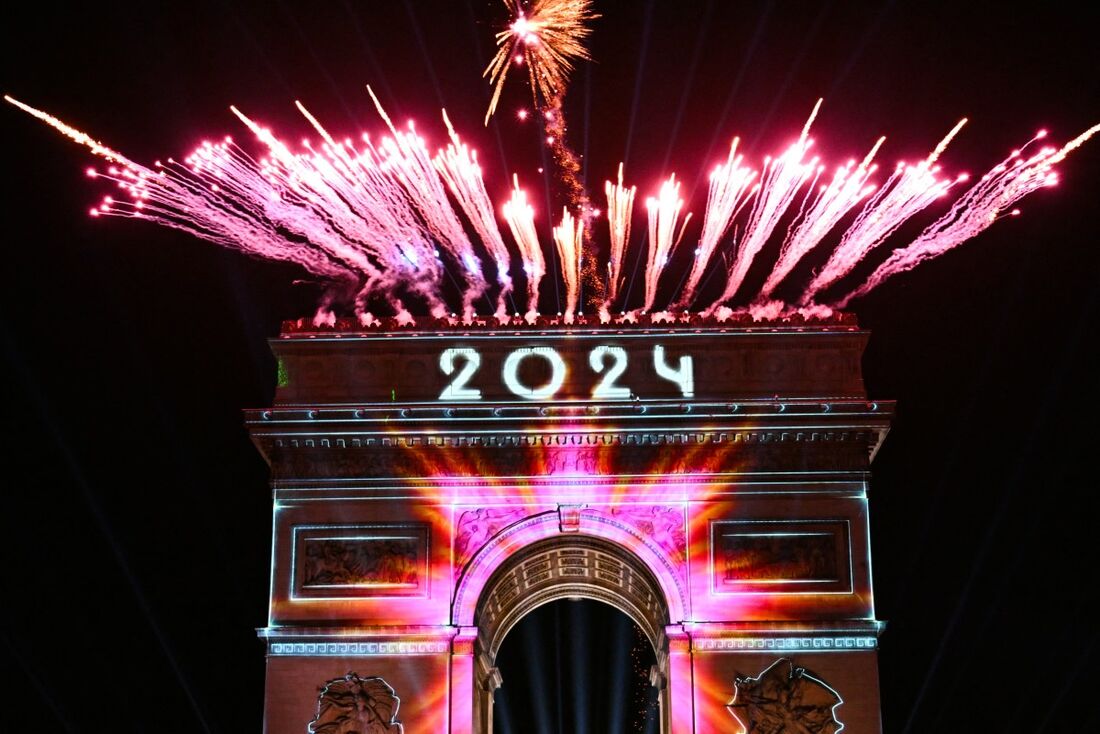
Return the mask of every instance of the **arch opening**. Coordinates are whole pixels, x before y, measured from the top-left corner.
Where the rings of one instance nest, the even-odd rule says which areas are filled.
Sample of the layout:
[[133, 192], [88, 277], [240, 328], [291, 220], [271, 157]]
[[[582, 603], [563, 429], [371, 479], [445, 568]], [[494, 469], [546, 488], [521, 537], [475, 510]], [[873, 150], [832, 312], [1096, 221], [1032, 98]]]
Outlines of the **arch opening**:
[[603, 602], [580, 598], [556, 600], [531, 611], [507, 632], [494, 662], [502, 682], [494, 694], [492, 720], [494, 734], [512, 734], [516, 732], [619, 732], [635, 734], [656, 734], [660, 729], [659, 695], [650, 678], [658, 658], [647, 635], [623, 612]]

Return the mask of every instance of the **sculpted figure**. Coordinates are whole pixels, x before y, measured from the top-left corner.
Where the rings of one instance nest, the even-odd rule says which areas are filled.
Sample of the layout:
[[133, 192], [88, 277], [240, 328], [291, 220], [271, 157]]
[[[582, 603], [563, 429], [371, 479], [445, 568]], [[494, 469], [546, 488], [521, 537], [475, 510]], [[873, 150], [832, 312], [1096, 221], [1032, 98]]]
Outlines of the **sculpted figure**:
[[737, 676], [735, 680], [735, 695], [726, 706], [742, 727], [741, 734], [838, 734], [845, 726], [835, 717], [835, 708], [844, 702], [836, 691], [804, 668], [796, 667], [791, 659], [781, 658], [755, 677]]
[[400, 702], [393, 689], [380, 677], [363, 678], [350, 671], [346, 676], [328, 681], [319, 694], [317, 713], [306, 729], [311, 734], [403, 734], [403, 726], [395, 720]]

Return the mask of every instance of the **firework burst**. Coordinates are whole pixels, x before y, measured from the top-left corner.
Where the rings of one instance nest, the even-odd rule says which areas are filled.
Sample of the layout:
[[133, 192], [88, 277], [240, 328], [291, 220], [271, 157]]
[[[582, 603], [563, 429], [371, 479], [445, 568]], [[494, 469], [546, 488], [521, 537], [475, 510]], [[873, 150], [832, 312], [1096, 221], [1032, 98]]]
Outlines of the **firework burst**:
[[567, 85], [576, 60], [590, 60], [589, 54], [583, 43], [592, 31], [586, 24], [599, 16], [591, 11], [591, 0], [535, 0], [526, 12], [519, 0], [504, 0], [512, 20], [509, 26], [496, 35], [498, 50], [483, 75], [489, 78], [493, 91], [485, 119], [486, 124], [495, 111], [509, 71], [513, 65], [526, 66], [536, 108], [553, 107], [552, 100], [562, 94]]

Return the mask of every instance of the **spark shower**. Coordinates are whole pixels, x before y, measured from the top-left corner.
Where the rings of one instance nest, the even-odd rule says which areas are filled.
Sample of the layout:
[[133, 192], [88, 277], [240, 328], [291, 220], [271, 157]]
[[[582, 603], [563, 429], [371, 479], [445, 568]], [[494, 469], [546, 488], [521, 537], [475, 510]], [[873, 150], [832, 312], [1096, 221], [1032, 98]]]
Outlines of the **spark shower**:
[[[876, 161], [886, 138], [877, 139], [862, 158], [838, 163], [822, 155], [810, 131], [822, 103], [820, 99], [792, 145], [754, 163], [733, 139], [727, 159], [712, 169], [700, 233], [690, 237], [678, 177], [673, 174], [645, 198], [647, 221], [643, 243], [631, 238], [637, 186], [626, 186], [621, 165], [615, 183], [607, 180], [604, 224], [578, 178], [579, 161], [567, 144], [563, 101], [573, 60], [589, 58], [583, 43], [593, 17], [588, 0], [537, 0], [526, 15], [516, 0], [505, 0], [514, 21], [498, 35], [498, 53], [486, 71], [493, 86], [491, 116], [510, 66], [526, 64], [535, 106], [547, 119], [548, 140], [568, 203], [546, 237], [535, 220], [549, 221], [550, 212], [536, 212], [517, 175], [507, 201], [491, 201], [477, 156], [442, 113], [447, 143], [435, 152], [413, 123], [398, 128], [368, 88], [389, 134], [355, 140], [334, 136], [298, 101], [296, 106], [321, 140], [297, 148], [232, 106], [231, 111], [258, 140], [252, 151], [229, 138], [205, 143], [185, 157], [141, 164], [55, 117], [6, 95], [6, 100], [89, 149], [106, 164], [88, 169], [88, 175], [118, 189], [89, 211], [91, 215], [146, 219], [261, 258], [293, 262], [327, 285], [315, 321], [332, 322], [336, 310], [351, 309], [365, 327], [379, 322], [371, 308], [386, 307], [400, 324], [412, 324], [419, 312], [469, 323], [478, 318], [477, 303], [489, 303], [499, 324], [539, 318], [539, 284], [547, 274], [544, 242], [557, 249], [567, 298], [561, 321], [573, 324], [587, 308], [602, 321], [673, 320], [693, 310], [722, 321], [739, 312], [758, 318], [829, 314], [891, 278], [976, 236], [1004, 216], [1019, 213], [1013, 206], [1032, 192], [1057, 183], [1056, 165], [1100, 130], [1096, 124], [1060, 147], [1041, 144], [1043, 130], [974, 181], [944, 172], [939, 159], [967, 120], [950, 129], [925, 158], [881, 171]], [[631, 312], [623, 301], [623, 266], [630, 248], [644, 247], [644, 306]], [[790, 303], [774, 295], [812, 251], [829, 255]], [[694, 258], [666, 302], [658, 303], [669, 259], [694, 239]], [[947, 210], [907, 244], [894, 242], [898, 228], [947, 197], [954, 197]], [[859, 286], [838, 296], [830, 294], [866, 257], [888, 243], [894, 248]], [[762, 287], [751, 291], [745, 277], [769, 242], [777, 241], [779, 253]], [[707, 275], [724, 273], [724, 287], [715, 301], [702, 300]], [[447, 278], [458, 283], [461, 301], [456, 313], [444, 294]], [[521, 271], [527, 292], [522, 318], [512, 278]]]

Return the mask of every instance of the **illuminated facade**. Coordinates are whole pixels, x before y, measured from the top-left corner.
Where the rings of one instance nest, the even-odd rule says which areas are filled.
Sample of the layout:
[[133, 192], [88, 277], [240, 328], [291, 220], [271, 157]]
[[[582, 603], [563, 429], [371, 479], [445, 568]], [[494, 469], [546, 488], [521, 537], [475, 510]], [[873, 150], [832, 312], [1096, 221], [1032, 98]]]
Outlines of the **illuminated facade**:
[[867, 503], [869, 464], [889, 427], [893, 403], [867, 400], [859, 363], [868, 335], [842, 315], [829, 322], [592, 327], [452, 328], [436, 331], [314, 331], [288, 325], [272, 345], [281, 366], [275, 407], [246, 413], [251, 436], [271, 465], [275, 511], [269, 624], [260, 632], [268, 648], [265, 731], [277, 733], [364, 731], [490, 733], [493, 692], [502, 682], [493, 662], [504, 636], [529, 610], [555, 599], [581, 596], [613, 604], [636, 621], [658, 651], [652, 681], [659, 687], [663, 732], [809, 731], [822, 734], [880, 732], [876, 649], [878, 632], [871, 589]]

